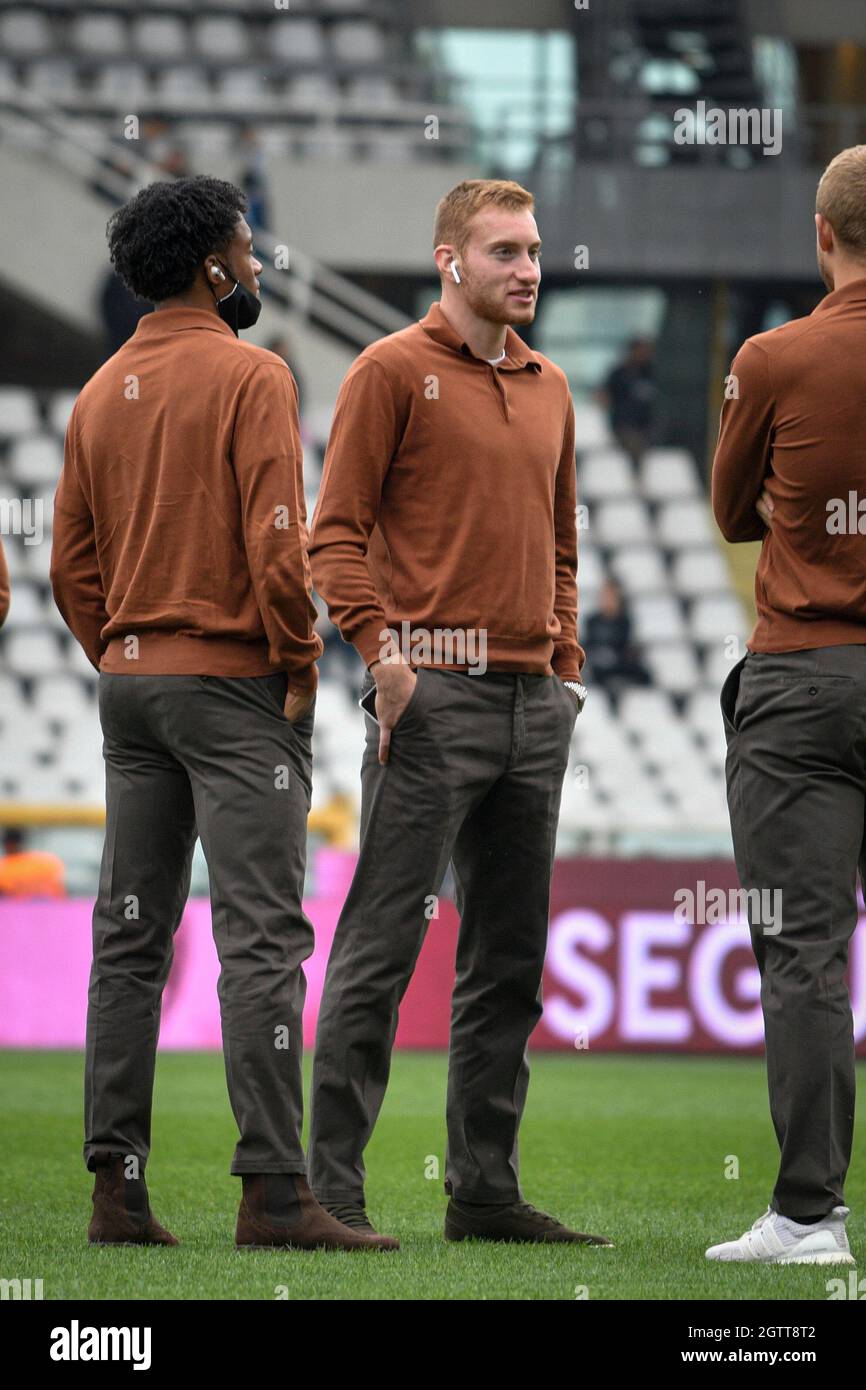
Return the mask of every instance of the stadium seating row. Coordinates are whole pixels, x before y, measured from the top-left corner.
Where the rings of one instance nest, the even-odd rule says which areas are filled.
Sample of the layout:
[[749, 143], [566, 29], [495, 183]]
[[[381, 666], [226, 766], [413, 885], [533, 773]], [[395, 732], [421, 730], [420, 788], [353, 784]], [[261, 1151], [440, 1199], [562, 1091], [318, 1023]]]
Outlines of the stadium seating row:
[[232, 63], [261, 59], [304, 68], [342, 63], [358, 66], [385, 62], [389, 53], [384, 28], [363, 17], [326, 24], [288, 12], [275, 15], [271, 5], [269, 19], [262, 14], [197, 16], [188, 20], [176, 14], [137, 13], [129, 18], [117, 13], [84, 12], [60, 19], [38, 10], [24, 8], [0, 12], [0, 50], [8, 59], [23, 60], [65, 51], [92, 64], [130, 54], [149, 62], [178, 61], [188, 57], [211, 63]]

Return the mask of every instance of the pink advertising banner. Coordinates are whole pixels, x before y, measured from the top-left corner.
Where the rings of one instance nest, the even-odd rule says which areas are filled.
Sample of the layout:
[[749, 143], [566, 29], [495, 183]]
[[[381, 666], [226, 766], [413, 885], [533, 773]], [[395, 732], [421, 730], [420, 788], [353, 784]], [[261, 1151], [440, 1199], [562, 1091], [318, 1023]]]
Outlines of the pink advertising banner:
[[[725, 861], [676, 861], [577, 859], [557, 863], [552, 884], [550, 933], [544, 983], [545, 1014], [532, 1039], [537, 1049], [757, 1053], [763, 1049], [758, 977], [734, 865]], [[75, 1048], [83, 1046], [90, 956], [92, 900], [0, 902], [0, 1046]], [[207, 899], [190, 899], [176, 938], [174, 963], [164, 997], [160, 1043], [166, 1049], [205, 1049], [221, 1047], [216, 983], [219, 971]], [[401, 1008], [397, 1046], [409, 1048], [446, 1047], [458, 921], [452, 902], [443, 898], [429, 927], [417, 969]], [[306, 965], [305, 1041], [312, 1045], [329, 948], [354, 865], [354, 856], [322, 849], [315, 859], [314, 888], [305, 905], [316, 931], [316, 949]], [[851, 944], [849, 976], [858, 1053], [866, 1056], [866, 927], [862, 915]], [[781, 915], [769, 894], [761, 915], [762, 929], [771, 934], [783, 929]]]

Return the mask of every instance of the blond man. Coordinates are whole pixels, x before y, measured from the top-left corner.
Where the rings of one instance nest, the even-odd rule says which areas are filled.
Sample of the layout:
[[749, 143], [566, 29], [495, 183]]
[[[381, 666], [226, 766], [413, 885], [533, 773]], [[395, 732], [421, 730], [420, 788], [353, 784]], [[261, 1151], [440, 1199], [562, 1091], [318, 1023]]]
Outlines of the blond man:
[[518, 1174], [518, 1131], [528, 1085], [527, 1041], [539, 1018], [556, 826], [571, 733], [585, 693], [579, 681], [584, 655], [577, 636], [574, 416], [567, 378], [549, 359], [530, 350], [515, 330], [534, 321], [540, 280], [540, 241], [531, 194], [513, 182], [475, 180], [460, 184], [439, 201], [433, 248], [443, 292], [421, 321], [366, 348], [348, 373], [337, 402], [310, 548], [314, 580], [344, 638], [354, 644], [366, 665], [367, 741], [362, 762], [361, 856], [333, 941], [319, 1019], [311, 1103], [310, 1180], [321, 1202], [344, 1223], [371, 1231], [365, 1205], [363, 1154], [384, 1097], [397, 1018], [449, 861], [453, 867], [460, 924], [449, 1056], [445, 1238], [610, 1243], [569, 1229], [523, 1201]]

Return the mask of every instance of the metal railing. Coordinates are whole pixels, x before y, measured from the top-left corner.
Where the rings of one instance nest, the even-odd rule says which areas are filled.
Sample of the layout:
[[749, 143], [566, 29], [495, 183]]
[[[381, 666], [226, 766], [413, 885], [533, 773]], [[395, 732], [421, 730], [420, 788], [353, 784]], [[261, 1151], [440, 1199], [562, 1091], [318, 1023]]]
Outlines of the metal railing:
[[[118, 204], [154, 180], [173, 181], [174, 176], [132, 151], [120, 147], [95, 131], [92, 138], [85, 138], [61, 111], [38, 94], [20, 91], [0, 93], [0, 140], [35, 153]], [[411, 320], [388, 304], [322, 264], [311, 254], [282, 240], [268, 230], [256, 228], [256, 239], [266, 265], [261, 277], [266, 291], [285, 309], [294, 311], [307, 321], [322, 326], [359, 350], [386, 334], [405, 328]], [[286, 268], [275, 269], [277, 247]]]

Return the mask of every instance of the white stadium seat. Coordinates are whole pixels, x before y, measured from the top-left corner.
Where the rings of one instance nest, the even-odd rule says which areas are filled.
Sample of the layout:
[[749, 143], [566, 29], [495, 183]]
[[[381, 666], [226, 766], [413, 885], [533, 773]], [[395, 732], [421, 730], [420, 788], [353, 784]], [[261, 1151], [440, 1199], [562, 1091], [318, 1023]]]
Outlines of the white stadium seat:
[[185, 60], [189, 50], [189, 33], [186, 23], [173, 15], [144, 15], [133, 19], [130, 37], [130, 46], [134, 53], [143, 58]]
[[207, 59], [242, 61], [250, 55], [250, 40], [248, 28], [237, 16], [224, 16], [205, 16], [194, 21], [192, 27], [192, 38], [196, 51]]
[[573, 746], [572, 755], [573, 766], [588, 769], [588, 779], [594, 788], [601, 793], [613, 795], [621, 785], [629, 785], [641, 772], [641, 761], [637, 749], [628, 744], [615, 749], [611, 748], [588, 751], [583, 743], [578, 742]]
[[13, 764], [7, 762], [0, 772], [0, 784], [5, 784], [16, 801], [26, 805], [53, 804], [70, 799], [64, 780], [56, 768], [36, 765], [28, 758], [26, 750], [22, 750], [20, 758]]
[[687, 634], [686, 627], [680, 604], [674, 597], [662, 595], [636, 597], [631, 604], [635, 638], [641, 643], [671, 642], [684, 640]]
[[[220, 121], [186, 121], [184, 125], [184, 142], [195, 162], [206, 167], [212, 161], [229, 155], [233, 148], [235, 137], [233, 125]], [[205, 92], [202, 101], [210, 101]]]
[[715, 543], [714, 527], [711, 523], [709, 506], [706, 500], [677, 500], [661, 506], [657, 520], [657, 536], [659, 544], [668, 549], [686, 549]]
[[38, 679], [34, 684], [33, 707], [43, 720], [66, 725], [98, 717], [95, 705], [88, 695], [86, 687], [77, 677], [65, 674]]
[[27, 389], [15, 387], [0, 387], [0, 438], [12, 438], [30, 433], [41, 428], [35, 395]]
[[582, 606], [583, 596], [587, 589], [598, 590], [604, 578], [604, 568], [598, 551], [589, 543], [583, 544], [582, 537], [583, 533], [578, 533], [578, 582], [579, 598]]
[[408, 130], [381, 130], [373, 129], [364, 133], [364, 144], [368, 157], [381, 162], [387, 161], [408, 163], [418, 149], [418, 142]]
[[662, 501], [695, 497], [700, 494], [695, 461], [687, 451], [673, 448], [650, 448], [642, 456], [638, 472], [640, 489], [644, 496], [651, 500]]
[[700, 644], [717, 644], [721, 647], [735, 637], [744, 639], [747, 634], [744, 610], [738, 599], [729, 595], [719, 595], [697, 599], [692, 606], [690, 617], [690, 626], [693, 639]]
[[575, 423], [575, 444], [578, 452], [585, 450], [605, 447], [611, 444], [611, 434], [605, 414], [599, 406], [591, 402], [575, 403], [574, 407]]
[[577, 493], [581, 501], [590, 502], [601, 499], [631, 497], [635, 490], [631, 463], [627, 455], [620, 449], [612, 447], [588, 450], [581, 455], [577, 475]]
[[49, 583], [50, 575], [51, 543], [46, 525], [45, 535], [41, 543], [32, 545], [24, 544], [22, 548], [27, 576], [32, 579], [45, 584]]
[[672, 807], [650, 787], [642, 787], [631, 790], [613, 802], [613, 813], [622, 832], [646, 831], [659, 832], [676, 829], [680, 823], [680, 818]]
[[14, 728], [23, 719], [29, 706], [20, 681], [8, 672], [3, 670], [2, 649], [0, 647], [0, 739], [11, 731], [14, 738]]
[[676, 694], [686, 694], [697, 688], [701, 682], [701, 671], [692, 646], [686, 642], [673, 643], [649, 643], [643, 650], [643, 659], [655, 683], [660, 689]]
[[290, 127], [274, 124], [258, 126], [258, 147], [266, 160], [274, 158], [283, 158], [288, 156], [292, 153], [293, 139]]
[[609, 560], [610, 571], [627, 596], [639, 594], [662, 593], [667, 591], [670, 586], [667, 572], [661, 552], [654, 546], [624, 548], [614, 551]]
[[673, 584], [678, 593], [685, 597], [726, 594], [730, 587], [730, 574], [724, 557], [713, 544], [697, 548], [680, 550], [674, 557], [672, 567]]
[[318, 685], [316, 701], [316, 720], [328, 725], [341, 722], [351, 717], [352, 705], [349, 692], [342, 682], [334, 679], [322, 677]]
[[8, 10], [0, 16], [0, 51], [10, 57], [19, 58], [51, 52], [55, 45], [54, 33], [49, 19], [38, 11], [21, 8]]
[[57, 99], [73, 96], [81, 89], [76, 67], [73, 63], [62, 58], [45, 58], [30, 63], [27, 67], [25, 81], [28, 89], [38, 94]]
[[64, 728], [56, 745], [57, 763], [63, 770], [65, 776], [87, 778], [103, 765], [102, 745], [103, 738], [98, 718], [94, 712], [93, 717]]
[[94, 686], [98, 681], [98, 673], [92, 665], [78, 642], [74, 640], [70, 640], [65, 668], [69, 672], [80, 676]]
[[120, 57], [127, 52], [129, 39], [125, 20], [119, 15], [108, 13], [84, 13], [73, 16], [68, 32], [72, 48], [77, 52], [87, 57], [106, 58]]
[[32, 489], [51, 484], [56, 485], [60, 475], [63, 459], [62, 445], [54, 434], [41, 433], [19, 437], [12, 445], [9, 458], [9, 469], [12, 476], [23, 488]]
[[304, 110], [330, 112], [340, 103], [340, 89], [335, 80], [325, 73], [307, 73], [292, 79], [287, 88], [286, 102], [294, 110]]
[[686, 719], [678, 715], [665, 718], [657, 725], [642, 725], [638, 734], [646, 761], [658, 770], [671, 764], [691, 766], [699, 759], [700, 751], [694, 732]]
[[683, 780], [669, 792], [676, 804], [678, 814], [689, 824], [698, 828], [723, 832], [729, 830], [729, 818], [725, 786], [721, 778], [708, 776], [704, 778]]
[[623, 724], [628, 729], [644, 733], [674, 719], [676, 715], [668, 695], [662, 691], [644, 687], [636, 687], [625, 690], [620, 701], [619, 714]]
[[[193, 64], [184, 63], [170, 66], [158, 73], [156, 79], [156, 89], [159, 94], [184, 100], [209, 97], [210, 89], [206, 75], [202, 68]], [[189, 135], [189, 128], [185, 126], [185, 133]]]
[[587, 702], [575, 726], [576, 731], [597, 725], [613, 723], [613, 718], [610, 698], [602, 686], [593, 689], [591, 702]]
[[33, 632], [13, 630], [4, 637], [3, 652], [5, 665], [9, 671], [27, 678], [34, 678], [53, 673], [60, 673], [64, 668], [63, 649], [57, 634], [46, 630]]
[[332, 49], [335, 57], [340, 61], [355, 64], [384, 62], [387, 55], [383, 31], [377, 25], [368, 21], [360, 20], [335, 24], [331, 32]]
[[254, 67], [228, 68], [216, 78], [216, 88], [218, 100], [229, 105], [261, 107], [273, 102], [273, 94], [266, 82], [261, 70]]
[[287, 15], [273, 19], [268, 27], [267, 40], [268, 52], [276, 59], [299, 66], [325, 62], [326, 50], [321, 27], [317, 20]]
[[688, 718], [693, 728], [705, 739], [712, 737], [718, 729], [723, 727], [719, 692], [705, 688], [694, 693], [687, 703], [686, 708]]
[[333, 121], [321, 119], [313, 126], [308, 128], [308, 132], [298, 143], [297, 148], [302, 150], [305, 158], [325, 158], [339, 160], [352, 158], [356, 154], [358, 142], [356, 135], [348, 129], [340, 129]]
[[21, 750], [22, 759], [32, 761], [52, 754], [55, 740], [51, 730], [41, 716], [28, 707], [25, 712], [21, 713], [13, 726], [7, 726], [0, 738], [0, 765], [6, 759], [17, 759], [19, 755], [16, 750]]
[[9, 611], [4, 626], [4, 631], [9, 632], [22, 629], [31, 631], [43, 624], [43, 606], [39, 590], [33, 583], [19, 582], [11, 586]]
[[702, 685], [720, 691], [733, 666], [745, 653], [745, 649], [739, 640], [736, 644], [713, 643], [706, 647], [704, 654]]
[[148, 77], [147, 71], [141, 64], [134, 62], [109, 62], [102, 65], [98, 70], [94, 81], [93, 90], [94, 95], [107, 101], [118, 101], [124, 98], [128, 101], [143, 98], [151, 95], [152, 85]]
[[386, 112], [398, 106], [400, 102], [399, 94], [395, 83], [388, 76], [361, 76], [351, 79], [347, 85], [345, 97], [346, 105], [372, 115], [379, 111]]
[[56, 491], [56, 483], [49, 483], [48, 485], [33, 489], [32, 497], [33, 505], [40, 509], [41, 523], [42, 529], [45, 536], [50, 536], [53, 530], [53, 522], [54, 502]]
[[618, 501], [608, 501], [595, 505], [591, 515], [592, 538], [595, 543], [604, 547], [612, 548], [634, 544], [647, 544], [651, 542], [652, 536], [646, 506], [638, 498]]

